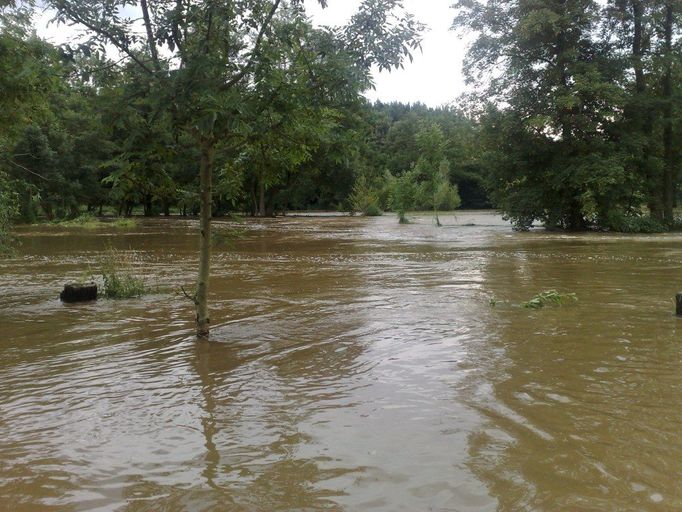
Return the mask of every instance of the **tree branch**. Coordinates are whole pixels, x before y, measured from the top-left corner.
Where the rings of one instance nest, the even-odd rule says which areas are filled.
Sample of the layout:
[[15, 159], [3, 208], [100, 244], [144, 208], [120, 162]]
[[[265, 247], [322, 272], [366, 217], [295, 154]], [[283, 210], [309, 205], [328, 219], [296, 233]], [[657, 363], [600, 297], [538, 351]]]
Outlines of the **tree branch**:
[[28, 168], [18, 163], [11, 159], [8, 159], [9, 162], [17, 167], [22, 169], [29, 173], [38, 177], [46, 181], [51, 181], [51, 180], [36, 172], [31, 170]]
[[136, 56], [126, 43], [120, 41], [118, 37], [107, 30], [102, 26], [100, 26], [93, 22], [86, 19], [80, 15], [72, 8], [68, 2], [61, 0], [54, 3], [57, 10], [63, 13], [74, 22], [82, 25], [99, 35], [105, 38], [118, 49], [129, 57], [145, 72], [150, 75], [154, 76], [154, 71], [147, 66], [143, 61]]
[[197, 299], [196, 292], [194, 295], [190, 295], [185, 289], [184, 286], [180, 286], [180, 289], [183, 295], [195, 305], [195, 306], [199, 304]]
[[235, 85], [245, 77], [251, 69], [255, 62], [256, 56], [259, 50], [266, 32], [282, 0], [276, 0], [263, 23], [255, 41], [253, 49], [248, 60], [240, 72], [239, 72], [232, 78], [223, 85], [222, 90], [228, 90]]
[[147, 0], [140, 0], [140, 5], [142, 10], [144, 23], [146, 30], [148, 42], [149, 49], [151, 54], [154, 67], [157, 72], [160, 72], [161, 69], [158, 57], [158, 54], [151, 23], [151, 19], [149, 14], [149, 10]]

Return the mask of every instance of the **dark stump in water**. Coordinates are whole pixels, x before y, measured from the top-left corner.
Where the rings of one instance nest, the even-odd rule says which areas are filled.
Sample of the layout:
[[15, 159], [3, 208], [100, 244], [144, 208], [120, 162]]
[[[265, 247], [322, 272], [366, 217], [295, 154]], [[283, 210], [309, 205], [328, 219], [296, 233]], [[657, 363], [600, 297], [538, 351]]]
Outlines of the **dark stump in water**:
[[60, 299], [66, 303], [70, 303], [92, 301], [97, 299], [97, 284], [93, 282], [86, 283], [70, 283], [65, 285], [63, 290], [60, 294]]
[[676, 298], [676, 315], [682, 317], [682, 293], [677, 293]]

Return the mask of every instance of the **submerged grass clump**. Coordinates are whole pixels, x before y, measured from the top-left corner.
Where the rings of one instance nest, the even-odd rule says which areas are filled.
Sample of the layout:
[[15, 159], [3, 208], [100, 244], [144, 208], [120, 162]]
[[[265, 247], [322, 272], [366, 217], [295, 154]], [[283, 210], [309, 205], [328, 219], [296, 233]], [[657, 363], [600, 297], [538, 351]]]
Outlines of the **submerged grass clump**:
[[140, 297], [147, 292], [147, 288], [143, 279], [137, 276], [133, 272], [133, 258], [110, 247], [100, 261], [103, 284], [103, 292], [105, 297], [115, 299], [120, 299]]
[[102, 222], [102, 224], [119, 228], [132, 228], [137, 226], [137, 221], [132, 218], [117, 218], [111, 222]]
[[73, 219], [55, 222], [56, 225], [63, 227], [75, 227], [87, 229], [94, 229], [106, 227], [123, 228], [134, 228], [137, 224], [136, 220], [131, 218], [117, 218], [112, 221], [108, 221], [102, 220], [88, 213], [85, 213]]
[[568, 293], [564, 294], [560, 293], [555, 290], [548, 290], [540, 293], [531, 298], [529, 301], [521, 303], [524, 308], [537, 309], [543, 308], [547, 305], [562, 305], [568, 302], [578, 301], [575, 293]]

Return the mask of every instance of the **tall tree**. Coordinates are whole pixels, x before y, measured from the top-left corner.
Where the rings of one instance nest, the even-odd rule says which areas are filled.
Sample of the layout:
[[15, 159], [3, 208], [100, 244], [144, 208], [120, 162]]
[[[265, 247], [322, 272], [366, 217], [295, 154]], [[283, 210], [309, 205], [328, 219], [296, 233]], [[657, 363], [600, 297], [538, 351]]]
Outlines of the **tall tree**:
[[609, 135], [610, 126], [620, 115], [622, 97], [614, 79], [616, 72], [602, 46], [592, 41], [598, 22], [598, 5], [592, 0], [571, 0], [488, 2], [473, 0], [463, 0], [455, 4], [459, 12], [454, 25], [459, 29], [469, 29], [477, 34], [467, 57], [465, 70], [469, 79], [480, 84], [490, 83], [478, 100], [493, 102], [503, 111], [507, 120], [498, 119], [498, 126], [510, 130], [504, 135], [515, 142], [504, 157], [494, 159], [503, 165], [493, 168], [492, 187], [500, 205], [519, 227], [527, 227], [536, 219], [549, 225], [572, 229], [582, 229], [595, 217], [608, 215], [607, 203], [613, 202], [623, 172], [622, 158]]
[[[255, 72], [263, 56], [263, 42], [276, 40], [277, 35], [272, 29], [272, 22], [279, 8], [287, 8], [290, 16], [303, 16], [302, 0], [202, 0], [194, 2], [175, 0], [46, 0], [47, 5], [56, 10], [58, 22], [77, 24], [87, 29], [90, 43], [104, 52], [108, 46], [113, 46], [119, 54], [136, 64], [148, 79], [158, 109], [169, 109], [179, 130], [192, 140], [200, 155], [199, 173], [201, 199], [199, 269], [195, 293], [191, 295], [196, 307], [197, 336], [208, 337], [210, 323], [208, 306], [213, 188], [213, 169], [217, 144], [234, 130], [239, 120], [241, 99], [244, 90], [254, 86]], [[365, 0], [347, 26], [334, 32], [348, 54], [354, 56], [354, 64], [367, 73], [373, 64], [383, 69], [395, 67], [418, 46], [421, 27], [409, 14], [403, 12], [400, 0]], [[324, 7], [327, 0], [318, 0]]]

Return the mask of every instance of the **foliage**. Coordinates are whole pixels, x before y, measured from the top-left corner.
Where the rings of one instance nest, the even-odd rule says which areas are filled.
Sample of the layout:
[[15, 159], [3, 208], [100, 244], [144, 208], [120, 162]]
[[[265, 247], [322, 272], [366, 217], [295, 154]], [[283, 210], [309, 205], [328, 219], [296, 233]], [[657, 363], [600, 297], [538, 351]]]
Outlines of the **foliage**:
[[379, 199], [377, 191], [369, 185], [368, 181], [364, 175], [360, 175], [356, 180], [351, 194], [349, 197], [349, 201], [352, 213], [359, 212], [366, 216], [380, 216], [382, 213], [379, 204]]
[[131, 256], [122, 253], [110, 247], [100, 261], [101, 273], [104, 286], [103, 291], [106, 298], [121, 299], [140, 297], [147, 292], [147, 288], [143, 279], [134, 274], [133, 269], [133, 265], [134, 261]]
[[417, 181], [418, 173], [415, 167], [395, 179], [394, 182], [390, 200], [392, 209], [397, 213], [400, 224], [410, 223], [405, 213], [414, 207], [418, 189]]
[[389, 180], [392, 184], [392, 191], [390, 197], [391, 207], [398, 213], [399, 221], [404, 224], [406, 220], [405, 214], [409, 209], [433, 210], [437, 226], [441, 225], [437, 213], [439, 209], [446, 210], [454, 209], [460, 206], [461, 201], [457, 191], [457, 186], [451, 183], [451, 175], [449, 162], [445, 155], [447, 140], [442, 129], [437, 123], [423, 121], [418, 129], [413, 135], [419, 155], [416, 161], [412, 163], [409, 169], [393, 180]]
[[522, 303], [523, 308], [540, 309], [548, 305], [562, 305], [570, 301], [577, 301], [577, 296], [573, 293], [567, 293], [563, 294], [558, 292], [555, 290], [548, 290], [537, 294], [528, 301]]
[[[5, 174], [23, 221], [74, 219], [85, 209], [93, 215], [106, 209], [128, 218], [132, 213], [197, 215], [201, 208], [197, 170], [203, 153], [209, 154], [216, 172], [211, 207], [216, 216], [235, 211], [267, 216], [294, 209], [396, 210], [403, 221], [410, 209], [433, 211], [496, 206], [521, 230], [538, 222], [552, 229], [594, 229], [630, 232], [655, 232], [673, 227], [672, 210], [679, 190], [681, 73], [679, 5], [668, 1], [493, 2], [466, 0], [457, 3], [456, 29], [474, 33], [464, 71], [478, 89], [457, 107], [429, 108], [421, 104], [367, 103], [360, 94], [371, 85], [370, 68], [396, 68], [419, 46], [421, 26], [394, 0], [365, 0], [346, 27], [314, 27], [305, 16], [301, 1], [248, 0], [244, 2], [147, 2], [148, 21], [139, 2], [53, 1], [58, 20], [88, 26], [82, 38], [58, 49], [32, 33], [30, 3], [11, 3], [0, 12], [0, 171]], [[141, 15], [132, 25], [118, 12], [123, 5]], [[114, 46], [120, 56], [111, 61], [106, 51]]]
[[674, 77], [679, 78], [679, 9], [673, 1], [611, 1], [604, 7], [594, 0], [569, 0], [562, 2], [487, 2], [483, 0], [464, 0], [457, 2], [456, 30], [474, 32], [474, 39], [464, 65], [468, 79], [480, 86], [480, 94], [472, 95], [475, 115], [481, 120], [482, 161], [488, 175], [486, 181], [493, 201], [519, 229], [527, 229], [536, 220], [551, 228], [578, 230], [590, 228], [643, 231], [659, 228], [640, 214], [645, 205], [657, 224], [672, 224], [672, 209], [677, 189], [679, 141], [674, 113], [682, 96], [674, 90]]
[[659, 233], [667, 231], [669, 227], [664, 224], [659, 220], [647, 215], [640, 215], [634, 214], [626, 215], [619, 212], [614, 212], [607, 220], [607, 225], [611, 230], [624, 233]]
[[12, 220], [18, 213], [18, 197], [11, 185], [8, 178], [4, 173], [0, 172], [0, 254], [9, 252], [12, 248], [13, 240], [11, 233]]

